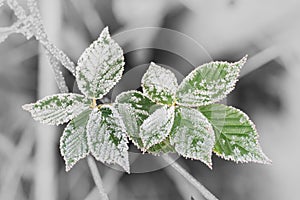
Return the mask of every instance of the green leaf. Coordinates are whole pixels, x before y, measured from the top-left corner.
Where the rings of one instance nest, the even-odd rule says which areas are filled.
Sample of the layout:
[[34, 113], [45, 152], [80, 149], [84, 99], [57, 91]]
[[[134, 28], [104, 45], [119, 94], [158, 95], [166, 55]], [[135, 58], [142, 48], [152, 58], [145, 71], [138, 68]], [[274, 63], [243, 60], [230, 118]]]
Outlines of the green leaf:
[[104, 163], [113, 164], [117, 164], [124, 168], [126, 172], [130, 173], [129, 172], [128, 147], [127, 143], [128, 143], [123, 123], [118, 114], [116, 110], [112, 106], [104, 105], [99, 109], [95, 108], [90, 115], [90, 118], [87, 125], [88, 141], [89, 147], [92, 154], [96, 159]]
[[69, 171], [77, 162], [79, 160], [87, 156], [89, 152], [88, 144], [87, 141], [86, 126], [89, 118], [90, 110], [85, 110], [78, 116], [69, 122], [69, 123], [64, 130], [63, 134], [60, 139], [60, 148], [61, 154], [64, 158], [66, 166], [66, 171]]
[[166, 139], [159, 143], [155, 145], [154, 145], [147, 150], [148, 153], [151, 153], [155, 155], [158, 155], [162, 153], [175, 153], [176, 151], [174, 147], [174, 146], [171, 145], [169, 137], [166, 138]]
[[143, 145], [142, 141], [140, 137], [140, 127], [145, 119], [147, 119], [152, 112], [157, 109], [158, 106], [152, 101], [147, 97], [142, 94], [141, 92], [135, 91], [128, 91], [122, 93], [118, 95], [115, 101], [117, 103], [113, 105], [117, 108], [117, 109], [124, 123], [126, 131], [130, 139], [138, 148], [143, 149]]
[[142, 141], [144, 145], [144, 150], [146, 150], [154, 145], [159, 143], [166, 139], [168, 136], [171, 130], [174, 120], [174, 106], [169, 107], [165, 105], [165, 106], [162, 107], [153, 112], [143, 123], [140, 128], [140, 134]]
[[251, 162], [266, 163], [270, 163], [270, 161], [262, 151], [260, 146], [258, 142], [258, 136], [257, 132], [253, 123], [246, 114], [241, 111], [237, 109], [232, 107], [219, 104], [213, 104], [207, 106], [199, 107], [199, 111], [201, 111], [207, 118], [213, 126], [215, 134], [216, 142], [214, 148], [214, 152], [219, 156], [227, 160], [232, 160], [236, 162]]
[[197, 110], [192, 108], [182, 107], [178, 107], [175, 111], [175, 118], [173, 127], [171, 132], [170, 137], [171, 144], [175, 146], [175, 150], [180, 154], [185, 157], [193, 159], [200, 160], [211, 168], [212, 164], [211, 157], [215, 139], [214, 134], [213, 128], [204, 115]]
[[177, 104], [190, 107], [195, 107], [199, 106], [206, 105], [216, 102], [224, 98], [233, 90], [235, 85], [238, 80], [239, 73], [241, 68], [245, 63], [247, 59], [247, 55], [239, 61], [234, 63], [222, 62], [213, 62], [202, 65], [191, 72], [182, 82], [179, 86], [176, 94], [177, 100]]
[[156, 63], [151, 62], [149, 68], [142, 78], [142, 82], [143, 92], [151, 99], [156, 102], [157, 102], [170, 105], [174, 102], [176, 90], [178, 86], [177, 80], [175, 76], [170, 70], [161, 67], [161, 66], [154, 64]]
[[108, 31], [107, 26], [101, 33], [99, 38], [90, 45], [84, 52], [79, 59], [77, 68], [76, 69], [76, 78], [78, 86], [82, 93], [91, 98], [101, 99], [104, 95], [108, 93], [111, 88], [120, 80], [124, 69], [124, 61], [123, 52], [120, 46], [113, 40], [111, 38]]
[[33, 118], [39, 122], [51, 125], [58, 125], [67, 122], [77, 116], [89, 107], [89, 103], [87, 99], [82, 95], [70, 93], [66, 93], [62, 94], [58, 94], [50, 96], [45, 97], [35, 103], [27, 104], [22, 106], [23, 109], [30, 112]]

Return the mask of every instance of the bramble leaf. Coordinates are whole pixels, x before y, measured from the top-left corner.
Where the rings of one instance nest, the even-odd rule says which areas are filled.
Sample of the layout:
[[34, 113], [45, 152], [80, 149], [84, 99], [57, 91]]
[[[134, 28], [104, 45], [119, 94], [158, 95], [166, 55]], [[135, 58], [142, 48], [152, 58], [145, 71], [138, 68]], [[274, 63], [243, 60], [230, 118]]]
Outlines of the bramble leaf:
[[109, 32], [107, 27], [103, 29], [103, 30], [98, 39], [91, 44], [84, 52], [79, 59], [78, 64], [76, 68], [76, 78], [79, 88], [83, 94], [90, 98], [101, 99], [104, 95], [108, 93], [111, 88], [120, 80], [124, 69], [124, 61], [123, 52], [120, 46], [110, 37]]
[[168, 137], [172, 127], [174, 119], [174, 106], [169, 107], [165, 105], [165, 106], [162, 107], [153, 112], [143, 123], [140, 128], [140, 134], [142, 141], [144, 145], [144, 150], [146, 150], [152, 146], [161, 142]]
[[141, 82], [142, 82], [143, 92], [151, 99], [156, 102], [157, 102], [170, 105], [174, 102], [176, 90], [178, 86], [177, 80], [175, 76], [170, 70], [161, 67], [161, 66], [154, 64], [156, 63], [151, 62], [151, 63], [148, 70], [147, 71], [144, 75]]
[[110, 164], [117, 164], [124, 168], [126, 172], [130, 173], [129, 172], [128, 147], [127, 143], [128, 143], [127, 137], [125, 132], [123, 123], [114, 107], [106, 105], [104, 105], [99, 109], [95, 108], [90, 115], [90, 118], [87, 125], [87, 132], [88, 142], [89, 148], [93, 156], [99, 161]]
[[86, 127], [89, 117], [90, 112], [91, 114], [91, 110], [85, 110], [78, 116], [69, 122], [69, 123], [64, 130], [62, 137], [61, 135], [60, 144], [60, 148], [61, 154], [64, 158], [66, 166], [66, 171], [69, 171], [77, 162], [79, 160], [87, 156], [89, 152], [89, 150], [87, 140]]
[[200, 111], [205, 115], [212, 125], [214, 129], [216, 141], [214, 148], [214, 152], [219, 156], [227, 160], [232, 160], [236, 162], [256, 162], [265, 164], [271, 162], [262, 151], [260, 146], [258, 142], [258, 135], [254, 125], [247, 115], [238, 109], [220, 104], [213, 104], [207, 106], [199, 107], [199, 111]]
[[155, 155], [158, 155], [162, 153], [175, 153], [176, 151], [174, 147], [174, 146], [171, 145], [169, 137], [167, 137], [167, 138], [163, 140], [163, 141], [159, 143], [154, 145], [147, 150], [147, 152]]
[[145, 119], [149, 117], [149, 116], [157, 107], [157, 105], [147, 97], [142, 94], [141, 92], [135, 91], [131, 90], [133, 91], [130, 91], [124, 92], [118, 95], [115, 101], [116, 102], [114, 105], [117, 109], [125, 126], [126, 132], [128, 135], [130, 139], [137, 147], [141, 149], [143, 148], [143, 144], [139, 134], [140, 132], [140, 127]]
[[26, 104], [22, 106], [23, 109], [30, 112], [33, 118], [39, 122], [51, 125], [58, 125], [67, 122], [77, 116], [83, 111], [89, 107], [89, 103], [87, 99], [82, 95], [71, 93], [64, 93], [60, 94], [57, 94], [45, 97], [42, 99], [37, 101], [36, 103]]
[[204, 115], [197, 110], [192, 108], [182, 107], [178, 107], [175, 111], [175, 115], [174, 124], [170, 136], [170, 141], [172, 145], [174, 145], [176, 151], [180, 154], [185, 157], [202, 161], [204, 163], [211, 168], [212, 164], [211, 158], [213, 146], [215, 141], [213, 128]]
[[246, 56], [239, 61], [234, 63], [222, 62], [213, 62], [202, 65], [197, 68], [190, 73], [182, 82], [179, 86], [177, 92], [176, 91], [177, 104], [190, 107], [194, 107], [198, 106], [207, 105], [218, 101], [224, 98], [233, 90], [235, 85], [238, 80], [239, 73], [241, 68], [246, 62], [247, 56]]

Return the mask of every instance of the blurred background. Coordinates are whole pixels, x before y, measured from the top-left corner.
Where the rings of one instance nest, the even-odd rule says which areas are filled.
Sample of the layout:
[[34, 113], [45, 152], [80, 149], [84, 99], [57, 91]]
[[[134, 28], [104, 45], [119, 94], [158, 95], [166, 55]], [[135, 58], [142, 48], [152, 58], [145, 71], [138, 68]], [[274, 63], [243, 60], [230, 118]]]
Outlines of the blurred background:
[[[272, 165], [249, 164], [238, 164], [213, 156], [213, 171], [200, 162], [180, 158], [176, 161], [186, 169], [220, 199], [229, 200], [298, 199], [299, 195], [300, 135], [298, 128], [300, 107], [299, 100], [300, 70], [300, 2], [296, 0], [254, 0], [250, 1], [240, 0], [106, 0], [40, 0], [39, 3], [44, 24], [50, 39], [72, 59], [75, 63], [86, 47], [96, 38], [106, 25], [115, 39], [124, 48], [126, 63], [124, 77], [106, 98], [113, 100], [119, 92], [129, 89], [139, 89], [140, 80], [150, 61], [155, 61], [173, 70], [179, 80], [197, 66], [212, 60], [236, 61], [248, 53], [249, 60], [242, 70], [240, 79], [234, 91], [228, 97], [225, 103], [237, 107], [246, 112], [255, 123], [260, 135], [259, 140], [263, 150], [273, 162]], [[58, 92], [52, 71], [38, 42], [34, 38], [27, 40], [22, 34], [13, 34], [0, 44], [0, 200], [7, 200], [79, 200], [83, 199], [92, 200], [100, 199], [94, 185], [86, 160], [82, 160], [67, 174], [59, 150], [59, 138], [62, 133], [63, 127], [42, 126], [32, 120], [29, 114], [21, 110], [21, 105], [35, 101], [40, 97]], [[133, 200], [204, 199], [193, 187], [169, 167], [128, 174], [110, 168], [98, 162], [104, 186], [111, 200], [118, 199]], [[8, 27], [17, 20], [10, 8], [4, 4], [0, 9], [0, 27]], [[73, 76], [64, 69], [64, 75], [70, 89], [77, 91]], [[26, 9], [26, 0], [17, 1]], [[131, 146], [132, 152], [137, 151]]]

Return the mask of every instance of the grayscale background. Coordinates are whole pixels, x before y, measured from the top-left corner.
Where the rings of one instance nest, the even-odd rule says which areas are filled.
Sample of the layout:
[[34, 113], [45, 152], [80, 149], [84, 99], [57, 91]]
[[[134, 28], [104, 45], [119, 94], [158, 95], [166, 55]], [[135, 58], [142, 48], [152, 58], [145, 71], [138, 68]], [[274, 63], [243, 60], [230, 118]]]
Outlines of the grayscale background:
[[[140, 79], [151, 60], [173, 70], [179, 80], [197, 66], [212, 60], [236, 61], [248, 53], [249, 60], [242, 70], [240, 79], [235, 89], [223, 103], [237, 107], [246, 112], [255, 123], [260, 135], [259, 140], [263, 150], [273, 162], [272, 165], [249, 164], [238, 164], [213, 156], [213, 171], [200, 162], [178, 158], [177, 162], [186, 169], [220, 199], [225, 200], [290, 200], [299, 198], [300, 162], [299, 102], [300, 72], [300, 0], [294, 0], [173, 0], [39, 0], [43, 19], [49, 38], [75, 62], [90, 43], [97, 38], [102, 29], [107, 25], [115, 40], [124, 48], [126, 63], [124, 76], [107, 98], [112, 101], [119, 92], [130, 89], [139, 89]], [[64, 127], [43, 126], [33, 120], [28, 113], [22, 111], [21, 105], [35, 101], [38, 97], [58, 92], [51, 69], [36, 39], [27, 40], [20, 34], [13, 34], [4, 42], [0, 44], [0, 200], [100, 200], [85, 159], [81, 160], [69, 173], [65, 172], [64, 163], [59, 151], [59, 138]], [[204, 199], [199, 193], [171, 168], [161, 164], [159, 159], [140, 154], [138, 150], [130, 146], [133, 173], [129, 175], [97, 162], [106, 189], [111, 200], [190, 200], [192, 196], [196, 200]], [[1, 6], [0, 11], [0, 26], [5, 27], [13, 23], [16, 19], [12, 11], [6, 6]], [[74, 79], [68, 71], [63, 71], [70, 89], [77, 90]], [[19, 0], [20, 4], [26, 7], [26, 0]]]

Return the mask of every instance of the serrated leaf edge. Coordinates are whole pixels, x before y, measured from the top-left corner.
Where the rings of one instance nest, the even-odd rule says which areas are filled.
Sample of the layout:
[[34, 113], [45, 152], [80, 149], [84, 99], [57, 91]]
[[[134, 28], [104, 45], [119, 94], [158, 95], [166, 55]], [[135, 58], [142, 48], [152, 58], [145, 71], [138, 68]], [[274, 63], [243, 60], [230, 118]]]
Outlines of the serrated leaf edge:
[[[242, 67], [246, 62], [248, 57], [248, 55], [245, 55], [243, 58], [236, 62], [218, 61], [214, 61], [207, 63], [203, 64], [196, 68], [185, 77], [179, 85], [176, 92], [180, 89], [181, 85], [189, 79], [194, 74], [196, 70], [207, 65], [212, 64], [223, 64], [234, 65], [238, 65], [240, 66], [238, 72], [239, 75]], [[196, 103], [192, 105], [190, 104], [185, 103], [181, 103], [177, 101], [176, 102], [178, 105], [188, 107], [192, 107], [192, 108], [196, 107], [209, 105], [219, 101], [225, 98], [228, 94], [234, 90], [235, 86], [239, 79], [237, 76], [236, 80], [230, 87], [227, 94], [220, 95], [219, 97], [210, 102]]]

